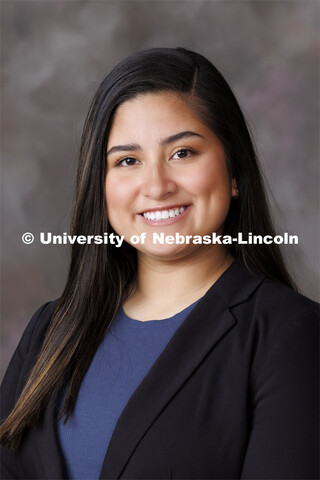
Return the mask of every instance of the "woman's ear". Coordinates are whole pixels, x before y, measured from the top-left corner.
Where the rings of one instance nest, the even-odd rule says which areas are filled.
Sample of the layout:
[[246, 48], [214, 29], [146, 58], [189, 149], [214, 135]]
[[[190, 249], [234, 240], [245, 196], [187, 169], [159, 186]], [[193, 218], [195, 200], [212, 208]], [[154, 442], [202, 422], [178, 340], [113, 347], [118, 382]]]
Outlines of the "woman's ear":
[[232, 198], [238, 198], [239, 196], [239, 191], [237, 186], [237, 182], [235, 178], [233, 176], [232, 181]]

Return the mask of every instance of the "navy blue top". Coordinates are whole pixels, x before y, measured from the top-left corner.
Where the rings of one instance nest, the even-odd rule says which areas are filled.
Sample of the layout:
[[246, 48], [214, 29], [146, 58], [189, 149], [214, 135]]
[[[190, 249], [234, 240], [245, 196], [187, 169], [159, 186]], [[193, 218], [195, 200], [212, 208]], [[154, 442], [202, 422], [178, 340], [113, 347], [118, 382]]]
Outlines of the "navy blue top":
[[120, 309], [97, 351], [81, 385], [77, 399], [74, 411], [64, 426], [62, 418], [58, 425], [58, 434], [68, 473], [68, 479], [98, 479], [101, 471], [105, 455], [114, 429], [123, 409], [134, 392], [165, 347], [177, 329], [185, 319], [197, 302], [196, 302], [171, 318], [159, 320], [142, 321], [131, 319]]

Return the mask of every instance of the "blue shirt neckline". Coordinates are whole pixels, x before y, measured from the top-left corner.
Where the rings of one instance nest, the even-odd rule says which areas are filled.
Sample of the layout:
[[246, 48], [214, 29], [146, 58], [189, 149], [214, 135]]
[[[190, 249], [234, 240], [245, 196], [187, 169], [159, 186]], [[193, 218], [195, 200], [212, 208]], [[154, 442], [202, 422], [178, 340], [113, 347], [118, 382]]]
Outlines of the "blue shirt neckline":
[[195, 306], [201, 299], [202, 298], [200, 298], [182, 310], [171, 316], [163, 319], [138, 320], [128, 316], [125, 312], [124, 312], [122, 304], [119, 311], [119, 312], [123, 321], [124, 320], [130, 322], [135, 322], [139, 324], [152, 324], [156, 322], [158, 325], [158, 323], [174, 321], [176, 318], [180, 318], [180, 316], [186, 313], [188, 314]]

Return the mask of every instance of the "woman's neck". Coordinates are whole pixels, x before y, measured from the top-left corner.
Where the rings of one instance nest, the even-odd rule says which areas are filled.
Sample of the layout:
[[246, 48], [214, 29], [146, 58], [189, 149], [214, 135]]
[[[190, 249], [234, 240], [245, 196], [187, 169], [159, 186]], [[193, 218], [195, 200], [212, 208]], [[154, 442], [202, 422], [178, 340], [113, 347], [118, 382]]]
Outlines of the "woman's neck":
[[124, 305], [124, 310], [129, 317], [145, 320], [167, 318], [179, 312], [203, 296], [211, 286], [233, 262], [233, 258], [224, 247], [219, 249], [216, 245], [210, 249], [203, 249], [195, 255], [186, 258], [167, 261], [154, 257], [143, 255], [138, 255], [138, 277], [135, 290]]

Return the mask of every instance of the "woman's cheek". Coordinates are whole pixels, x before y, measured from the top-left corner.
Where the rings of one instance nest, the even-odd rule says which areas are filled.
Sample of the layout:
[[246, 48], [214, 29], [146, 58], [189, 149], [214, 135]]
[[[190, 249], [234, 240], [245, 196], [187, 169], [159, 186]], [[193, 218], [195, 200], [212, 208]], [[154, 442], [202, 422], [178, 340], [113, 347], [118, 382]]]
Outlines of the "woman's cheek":
[[132, 188], [132, 181], [129, 179], [124, 179], [120, 180], [115, 176], [107, 177], [105, 186], [106, 196], [107, 205], [121, 205], [125, 203], [130, 195]]

